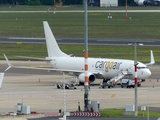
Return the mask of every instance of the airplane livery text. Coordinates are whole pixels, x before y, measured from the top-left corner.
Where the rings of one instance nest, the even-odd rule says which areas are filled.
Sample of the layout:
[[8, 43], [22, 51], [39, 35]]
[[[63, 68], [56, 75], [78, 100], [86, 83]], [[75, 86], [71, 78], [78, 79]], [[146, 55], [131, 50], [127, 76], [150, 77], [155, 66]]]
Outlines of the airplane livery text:
[[122, 63], [123, 62], [117, 62], [103, 61], [97, 61], [95, 64], [95, 68], [98, 69], [104, 69], [105, 67], [105, 72], [107, 72], [112, 69], [115, 70], [119, 70], [120, 66]]

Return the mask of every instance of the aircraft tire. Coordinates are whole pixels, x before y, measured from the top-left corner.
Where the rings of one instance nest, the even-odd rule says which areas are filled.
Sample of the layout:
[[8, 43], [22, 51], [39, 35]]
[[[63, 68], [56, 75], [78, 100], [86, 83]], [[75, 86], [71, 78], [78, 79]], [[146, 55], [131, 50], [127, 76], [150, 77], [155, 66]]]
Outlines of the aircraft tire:
[[60, 89], [60, 85], [57, 85], [57, 88]]

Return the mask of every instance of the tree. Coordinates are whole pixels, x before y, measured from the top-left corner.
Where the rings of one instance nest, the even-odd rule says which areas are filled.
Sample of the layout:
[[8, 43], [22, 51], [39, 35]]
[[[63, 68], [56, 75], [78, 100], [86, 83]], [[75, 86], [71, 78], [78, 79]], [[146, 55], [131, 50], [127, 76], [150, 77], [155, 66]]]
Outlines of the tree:
[[[118, 0], [118, 5], [121, 6], [126, 6], [126, 0]], [[131, 6], [135, 5], [135, 4], [134, 0], [127, 0], [127, 5]]]
[[0, 0], [0, 4], [5, 4], [6, 2], [6, 0]]
[[62, 0], [63, 4], [69, 5], [74, 4], [82, 4], [83, 2], [83, 0]]
[[40, 0], [29, 0], [29, 5], [41, 5]]
[[54, 5], [54, 0], [41, 0], [41, 4], [44, 5]]

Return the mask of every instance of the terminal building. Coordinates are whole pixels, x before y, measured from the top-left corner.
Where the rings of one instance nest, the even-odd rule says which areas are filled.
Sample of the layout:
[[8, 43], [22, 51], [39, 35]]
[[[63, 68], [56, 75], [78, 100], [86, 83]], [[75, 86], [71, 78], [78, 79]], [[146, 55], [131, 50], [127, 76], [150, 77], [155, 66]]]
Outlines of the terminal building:
[[88, 5], [90, 6], [94, 6], [107, 7], [111, 6], [112, 7], [117, 7], [118, 5], [118, 0], [88, 0]]

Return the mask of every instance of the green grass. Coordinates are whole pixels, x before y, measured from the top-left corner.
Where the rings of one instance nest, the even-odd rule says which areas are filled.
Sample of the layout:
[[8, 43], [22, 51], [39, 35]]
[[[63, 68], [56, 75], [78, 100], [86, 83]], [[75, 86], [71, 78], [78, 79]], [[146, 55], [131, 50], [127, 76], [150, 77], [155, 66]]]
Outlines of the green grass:
[[[0, 37], [44, 37], [44, 33], [42, 21], [48, 21], [53, 32], [56, 38], [84, 38], [84, 13], [56, 13], [55, 15], [52, 13], [0, 13]], [[126, 39], [145, 39], [149, 40], [152, 39], [159, 39], [160, 32], [159, 27], [160, 29], [160, 13], [128, 13], [128, 16], [132, 16], [132, 20], [125, 20], [125, 13], [110, 13], [113, 17], [113, 19], [109, 21], [107, 17], [108, 17], [108, 13], [88, 13], [88, 26], [89, 38], [110, 38], [119, 39], [117, 38]]]
[[[147, 118], [147, 111], [144, 112], [144, 117], [143, 116], [143, 111], [138, 111], [138, 116], [125, 116], [121, 114], [126, 110], [118, 109], [103, 109], [105, 110], [100, 110], [101, 116], [104, 117], [114, 118], [112, 117], [116, 118]], [[149, 112], [149, 117], [152, 118], [159, 118], [160, 116], [160, 112], [150, 111]]]
[[[44, 58], [48, 56], [47, 54], [47, 50], [46, 45], [42, 44], [23, 44], [19, 45], [15, 44], [0, 44], [0, 59], [4, 59], [3, 53], [5, 53], [9, 59], [19, 59], [21, 58], [17, 58], [13, 55], [22, 56], [28, 56], [33, 57]], [[97, 58], [101, 57], [102, 58], [107, 58], [124, 59], [129, 59], [134, 60], [134, 48], [130, 46], [89, 46], [89, 57], [93, 57]], [[160, 47], [137, 47], [137, 60], [143, 62], [150, 62], [150, 50], [152, 49], [154, 54], [155, 60], [156, 62], [160, 62], [160, 57], [159, 55], [160, 51]], [[85, 55], [83, 54], [84, 46], [82, 45], [60, 45], [60, 49], [64, 52], [68, 54], [72, 54], [75, 56], [79, 57], [83, 57]]]
[[[0, 37], [43, 37], [44, 39], [43, 21], [48, 21], [53, 32], [56, 38], [84, 38], [84, 13], [59, 13], [53, 14], [53, 12], [47, 13], [0, 13]], [[88, 26], [89, 38], [93, 38], [114, 39], [123, 39], [144, 40], [142, 39], [149, 40], [160, 39], [159, 34], [160, 36], [160, 13], [128, 13], [128, 16], [132, 17], [132, 20], [125, 20], [125, 13], [111, 13], [113, 19], [108, 21], [108, 13], [98, 13], [88, 13]], [[33, 45], [25, 44], [20, 45], [12, 44], [0, 44], [0, 59], [4, 59], [3, 53], [7, 54], [10, 59], [17, 59], [12, 55], [18, 55], [40, 57], [45, 58], [47, 55], [46, 45]], [[89, 46], [89, 57], [117, 58], [128, 59], [134, 59], [133, 51], [134, 51], [133, 47], [123, 46]], [[160, 62], [159, 51], [160, 53], [160, 47], [138, 47], [138, 60], [144, 62], [150, 62], [150, 49], [153, 50], [156, 62]], [[73, 54], [76, 56], [84, 56], [82, 52], [85, 46], [77, 45], [60, 45], [61, 49], [68, 54]], [[47, 10], [49, 6], [21, 6], [13, 8], [9, 8], [6, 6], [0, 6], [0, 10], [10, 9], [13, 10], [27, 10], [25, 9], [32, 10]], [[71, 10], [83, 9], [83, 6], [73, 6]], [[57, 8], [57, 10], [67, 10], [71, 8], [63, 7], [61, 8]], [[89, 7], [89, 9], [105, 9], [107, 8]], [[155, 9], [159, 9], [160, 7], [153, 7]], [[123, 9], [118, 7], [113, 9]], [[152, 7], [145, 7], [147, 9]], [[144, 9], [142, 6], [140, 9]], [[52, 11], [55, 8], [51, 8]]]

